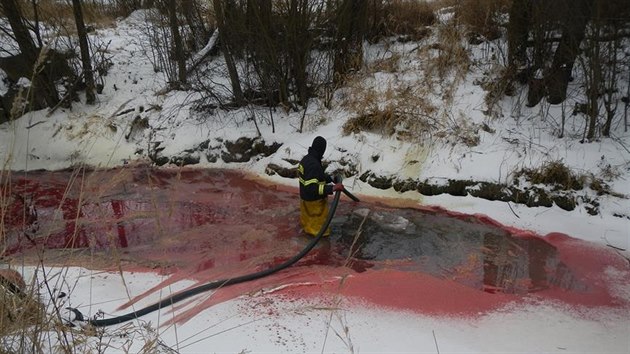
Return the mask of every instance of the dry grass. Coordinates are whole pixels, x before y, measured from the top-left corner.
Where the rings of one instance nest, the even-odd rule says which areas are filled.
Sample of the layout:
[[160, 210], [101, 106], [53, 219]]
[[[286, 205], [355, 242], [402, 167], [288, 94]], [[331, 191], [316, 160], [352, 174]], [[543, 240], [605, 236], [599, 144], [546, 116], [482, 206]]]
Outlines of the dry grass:
[[[471, 64], [471, 60], [466, 48], [469, 44], [484, 38], [490, 40], [498, 38], [502, 35], [502, 26], [511, 1], [503, 0], [466, 0], [462, 1], [450, 0], [440, 0], [433, 3], [436, 11], [452, 14], [452, 19], [440, 27], [438, 35], [439, 39], [432, 49], [437, 50], [437, 55], [428, 62], [427, 70], [438, 77], [442, 82], [449, 83], [454, 87], [457, 83], [457, 78], [464, 78]], [[488, 109], [486, 113], [492, 115], [496, 106], [497, 101], [506, 94], [510, 95], [514, 94], [514, 88], [508, 72], [499, 66], [496, 73], [481, 82], [482, 87], [487, 91], [485, 101]], [[453, 74], [454, 83], [444, 79]]]
[[[26, 285], [20, 273], [11, 269], [3, 269], [0, 273], [0, 338], [6, 338], [13, 335], [21, 336], [30, 328], [34, 326], [42, 326], [50, 322], [45, 320], [44, 306], [38, 300], [34, 288]], [[6, 340], [3, 344], [7, 345]]]
[[376, 60], [368, 65], [368, 71], [373, 72], [381, 72], [394, 73], [400, 71], [400, 64], [401, 54], [393, 52], [390, 57]]
[[357, 134], [363, 131], [379, 133], [388, 136], [393, 135], [396, 131], [396, 127], [403, 121], [403, 117], [397, 112], [394, 106], [390, 104], [383, 109], [376, 109], [368, 113], [356, 116], [348, 120], [343, 127], [343, 133], [346, 135], [353, 133]]
[[498, 38], [501, 33], [501, 18], [507, 11], [512, 2], [508, 0], [437, 0], [431, 3], [434, 11], [440, 11], [453, 14], [456, 21], [461, 25], [465, 26], [468, 32], [481, 35], [490, 40]]
[[510, 3], [508, 0], [467, 0], [459, 2], [456, 8], [455, 14], [459, 23], [465, 25], [469, 31], [483, 36], [487, 39], [492, 40], [499, 38], [501, 36], [500, 19], [501, 14], [506, 13]]
[[599, 177], [591, 173], [580, 173], [573, 171], [561, 161], [551, 161], [545, 163], [539, 167], [534, 169], [527, 169], [525, 168], [515, 172], [515, 178], [523, 177], [527, 181], [533, 184], [541, 184], [551, 186], [556, 190], [581, 190], [587, 186], [599, 195], [612, 195], [617, 197], [624, 198], [623, 194], [612, 191], [610, 186], [604, 182], [606, 175], [602, 172]]
[[413, 31], [419, 26], [428, 26], [434, 24], [436, 20], [436, 17], [432, 8], [427, 2], [415, 0], [392, 0], [387, 2], [385, 11], [389, 14], [392, 25], [391, 27], [403, 32], [406, 33], [405, 30]]
[[[454, 105], [455, 93], [461, 81], [466, 78], [472, 64], [466, 38], [467, 28], [459, 23], [458, 17], [454, 16], [431, 28], [434, 35], [428, 44], [421, 44], [412, 56], [404, 59], [414, 63], [414, 72], [406, 71], [401, 67], [402, 54], [394, 51], [390, 57], [374, 61], [368, 65], [362, 73], [349, 79], [341, 105], [348, 110], [357, 113], [344, 124], [344, 134], [358, 133], [362, 131], [367, 131], [410, 141], [424, 141], [435, 138], [454, 143], [462, 143], [468, 146], [477, 146], [480, 141], [479, 133], [480, 125], [470, 124], [467, 117], [454, 116], [450, 108]], [[429, 6], [423, 2], [421, 6], [424, 10], [432, 14], [448, 4], [442, 1], [440, 6], [434, 2]], [[405, 77], [417, 77], [415, 84], [398, 78]], [[453, 7], [440, 12], [455, 12], [459, 2], [454, 2]], [[373, 75], [378, 72], [378, 82]], [[437, 101], [441, 102], [441, 106], [435, 106]], [[423, 75], [417, 75], [418, 70]], [[383, 82], [389, 78], [389, 83]]]
[[390, 0], [374, 6], [370, 1], [371, 9], [370, 7], [372, 26], [372, 37], [375, 39], [385, 36], [401, 35], [408, 36], [410, 40], [418, 40], [426, 36], [425, 27], [435, 23], [436, 17], [431, 6], [426, 1], [410, 0]]
[[515, 173], [515, 177], [520, 177], [522, 176], [532, 184], [539, 184], [552, 185], [564, 190], [579, 190], [583, 188], [589, 178], [586, 175], [573, 173], [562, 161], [550, 161], [535, 169], [523, 169]]
[[435, 55], [431, 55], [425, 68], [427, 76], [437, 76], [441, 82], [448, 76], [452, 74], [454, 78], [462, 78], [468, 73], [471, 63], [469, 54], [463, 43], [464, 34], [462, 28], [453, 21], [438, 26], [437, 42], [429, 48], [435, 52]]
[[426, 92], [409, 89], [402, 89], [393, 85], [383, 87], [379, 86], [365, 86], [363, 77], [356, 77], [350, 82], [347, 95], [340, 105], [357, 114], [345, 123], [343, 127], [344, 134], [358, 133], [365, 131], [381, 134], [387, 136], [395, 135], [399, 138], [407, 140], [415, 140], [423, 138], [426, 133], [430, 134], [435, 128], [437, 124], [434, 119], [437, 108], [428, 100]]
[[[72, 3], [68, 2], [53, 0], [42, 0], [38, 2], [37, 17], [42, 21], [61, 24], [69, 30], [74, 28], [74, 17]], [[114, 26], [116, 17], [127, 14], [114, 6], [102, 3], [90, 1], [83, 1], [82, 6], [85, 23], [100, 28], [109, 28]], [[35, 13], [31, 1], [21, 0], [21, 7], [25, 17], [31, 20], [35, 20]]]
[[11, 189], [11, 172], [4, 168], [0, 172], [0, 242], [2, 246], [1, 252], [2, 260], [0, 267], [0, 352], [43, 352], [35, 347], [41, 342], [40, 333], [51, 330], [53, 323], [58, 323], [48, 317], [44, 309], [45, 307], [39, 300], [38, 288], [31, 283], [27, 284], [20, 273], [9, 266], [10, 258], [6, 254], [8, 232], [5, 223], [9, 221], [9, 211], [14, 201]]

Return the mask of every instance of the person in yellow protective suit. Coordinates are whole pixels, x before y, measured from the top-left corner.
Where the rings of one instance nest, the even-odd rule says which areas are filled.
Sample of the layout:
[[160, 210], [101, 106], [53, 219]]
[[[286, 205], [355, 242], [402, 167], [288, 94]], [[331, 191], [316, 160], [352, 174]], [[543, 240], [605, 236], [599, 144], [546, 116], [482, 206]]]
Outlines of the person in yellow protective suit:
[[[333, 180], [330, 175], [326, 174], [322, 165], [321, 161], [326, 149], [327, 142], [322, 136], [316, 136], [308, 150], [308, 154], [302, 159], [298, 166], [298, 170], [300, 193], [300, 220], [302, 228], [306, 234], [314, 236], [319, 232], [327, 217], [329, 211], [327, 201], [327, 196], [337, 191], [343, 191], [343, 184], [340, 183], [332, 184]], [[324, 236], [330, 236], [330, 227], [325, 231]]]

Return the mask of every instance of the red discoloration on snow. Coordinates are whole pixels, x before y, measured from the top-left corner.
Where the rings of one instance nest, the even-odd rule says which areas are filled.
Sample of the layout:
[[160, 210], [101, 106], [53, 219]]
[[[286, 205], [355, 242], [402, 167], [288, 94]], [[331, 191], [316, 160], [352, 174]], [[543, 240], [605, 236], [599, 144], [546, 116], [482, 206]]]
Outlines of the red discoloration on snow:
[[334, 283], [341, 277], [347, 274], [350, 270], [337, 267], [315, 266], [313, 267], [293, 267], [267, 277], [248, 282], [237, 284], [211, 291], [206, 294], [200, 295], [175, 306], [173, 310], [178, 313], [164, 325], [174, 323], [182, 323], [190, 319], [199, 313], [217, 304], [242, 296], [256, 296], [269, 291], [283, 293], [283, 290], [274, 290], [278, 288], [302, 286], [307, 283], [306, 288], [315, 287], [327, 287], [327, 284]]
[[[153, 294], [169, 291], [169, 286], [183, 279], [196, 280], [196, 285], [246, 274], [280, 264], [299, 252], [311, 240], [298, 236], [298, 189], [263, 184], [253, 176], [222, 170], [154, 170], [143, 166], [95, 172], [82, 171], [36, 172], [1, 185], [0, 195], [10, 196], [6, 213], [1, 216], [6, 226], [7, 256], [28, 250], [36, 244], [47, 248], [88, 247], [111, 260], [111, 270], [117, 269], [116, 256], [131, 260], [122, 264], [124, 270], [158, 272], [168, 275], [167, 279], [120, 307], [126, 309]], [[506, 226], [485, 215], [472, 215], [449, 211], [439, 207], [399, 205], [426, 214], [452, 218], [470, 225], [484, 225], [497, 230], [497, 235], [519, 238], [501, 253], [519, 249], [520, 254], [512, 257], [527, 262], [520, 278], [529, 277], [532, 284], [519, 288], [532, 293], [505, 294], [487, 284], [498, 277], [496, 267], [488, 267], [484, 252], [494, 252], [480, 239], [456, 266], [441, 275], [431, 274], [419, 267], [417, 259], [391, 259], [378, 261], [354, 258], [346, 261], [348, 249], [338, 249], [342, 243], [318, 247], [293, 267], [259, 280], [230, 286], [183, 301], [173, 306], [177, 314], [170, 321], [181, 322], [218, 303], [260, 291], [281, 288], [273, 293], [296, 297], [337, 296], [360, 299], [384, 307], [435, 315], [475, 315], [530, 298], [556, 300], [572, 305], [628, 308], [627, 300], [615, 298], [611, 283], [604, 273], [608, 267], [626, 270], [623, 281], [630, 282], [627, 263], [612, 250], [558, 233], [541, 236], [533, 232]], [[564, 287], [548, 286], [544, 276], [550, 263], [557, 279], [576, 283]], [[386, 209], [393, 213], [400, 212], [373, 197], [359, 204], [361, 208]], [[356, 204], [344, 200], [338, 209], [338, 216], [349, 215]]]
[[324, 284], [318, 287], [308, 286], [287, 288], [283, 293], [290, 296], [303, 297], [324, 296], [328, 294], [335, 294], [359, 298], [382, 307], [399, 310], [406, 310], [429, 315], [454, 315], [465, 316], [478, 315], [499, 308], [512, 301], [518, 300], [519, 296], [503, 294], [491, 294], [468, 287], [452, 281], [441, 279], [422, 273], [401, 271], [393, 269], [382, 269], [380, 270], [369, 270], [363, 273], [348, 276], [341, 282]]
[[559, 259], [582, 281], [588, 285], [588, 289], [583, 292], [570, 292], [555, 288], [547, 290], [543, 295], [570, 303], [580, 304], [590, 306], [619, 306], [628, 305], [626, 301], [613, 296], [610, 281], [605, 274], [607, 268], [626, 270], [625, 279], [626, 284], [630, 283], [630, 275], [628, 271], [628, 261], [610, 249], [603, 246], [572, 238], [566, 234], [558, 233], [551, 233], [545, 236], [548, 241], [559, 249]]
[[[628, 308], [630, 304], [626, 300], [613, 296], [611, 284], [604, 273], [608, 267], [625, 270], [625, 281], [630, 282], [627, 261], [605, 247], [576, 239], [562, 233], [551, 233], [542, 238], [557, 248], [560, 259], [564, 264], [582, 284], [583, 291], [571, 291], [555, 286], [535, 292], [533, 295], [491, 294], [467, 287], [448, 279], [440, 279], [427, 274], [389, 269], [371, 270], [347, 278], [339, 288], [328, 285], [321, 287], [294, 287], [287, 290], [287, 295], [298, 297], [324, 296], [336, 291], [341, 295], [361, 298], [382, 307], [404, 310], [433, 315], [474, 315], [494, 310], [507, 304], [525, 301], [530, 297], [539, 301], [556, 300], [571, 305], [594, 307]], [[540, 237], [536, 233], [502, 225], [489, 217], [477, 215], [473, 216], [459, 213], [446, 212], [457, 218], [469, 219], [498, 227], [508, 231], [519, 238]], [[433, 211], [441, 208], [420, 208]]]
[[[499, 293], [493, 294], [468, 287], [448, 279], [440, 279], [424, 273], [402, 271], [395, 269], [378, 269], [354, 274], [338, 284], [323, 284], [319, 286], [298, 286], [289, 288], [282, 292], [290, 296], [300, 298], [325, 296], [332, 293], [359, 298], [382, 307], [400, 310], [410, 310], [421, 314], [471, 316], [482, 314], [502, 307], [507, 304], [527, 301], [530, 295], [503, 294]], [[597, 278], [591, 272], [584, 280], [590, 288], [584, 292], [570, 291], [554, 287], [534, 293], [533, 298], [537, 300], [557, 300], [567, 304], [591, 307], [611, 307], [628, 308], [628, 303], [611, 295], [609, 286], [601, 274]]]

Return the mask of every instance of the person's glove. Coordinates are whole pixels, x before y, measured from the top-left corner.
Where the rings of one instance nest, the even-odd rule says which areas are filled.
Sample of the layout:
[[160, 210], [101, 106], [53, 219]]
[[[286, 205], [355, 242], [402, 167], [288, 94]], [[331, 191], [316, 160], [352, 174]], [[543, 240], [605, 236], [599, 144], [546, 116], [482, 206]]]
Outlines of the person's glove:
[[344, 190], [344, 185], [341, 183], [337, 183], [333, 185], [333, 192], [342, 191]]

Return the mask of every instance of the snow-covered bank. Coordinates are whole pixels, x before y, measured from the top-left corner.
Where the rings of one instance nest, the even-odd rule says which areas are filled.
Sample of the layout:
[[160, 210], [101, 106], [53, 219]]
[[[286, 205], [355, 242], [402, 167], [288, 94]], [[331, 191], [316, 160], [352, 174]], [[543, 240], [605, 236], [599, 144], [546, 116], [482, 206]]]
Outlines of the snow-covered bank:
[[[136, 13], [113, 29], [100, 29], [95, 35], [109, 44], [113, 65], [96, 106], [75, 104], [71, 110], [59, 109], [49, 116], [46, 111], [34, 112], [0, 126], [0, 160], [3, 164], [2, 176], [20, 177], [35, 169], [55, 170], [87, 166], [99, 168], [121, 167], [138, 161], [150, 163], [154, 157], [166, 157], [164, 168], [177, 169], [182, 157], [192, 155], [196, 168], [227, 168], [249, 171], [272, 183], [297, 187], [297, 180], [265, 173], [270, 163], [289, 169], [305, 154], [314, 137], [320, 135], [328, 139], [329, 171], [339, 169], [353, 173], [344, 183], [356, 195], [388, 198], [392, 204], [432, 205], [467, 214], [483, 214], [505, 225], [541, 235], [558, 232], [608, 248], [614, 246], [620, 257], [630, 257], [630, 166], [630, 133], [616, 125], [613, 137], [587, 143], [579, 143], [582, 124], [573, 119], [564, 138], [557, 138], [559, 107], [521, 107], [514, 97], [501, 100], [500, 112], [488, 117], [484, 112], [484, 90], [475, 81], [483, 76], [484, 66], [475, 66], [453, 95], [452, 104], [441, 104], [440, 93], [425, 92], [421, 62], [409, 45], [393, 44], [387, 49], [375, 45], [368, 48], [369, 59], [380, 60], [399, 50], [402, 72], [365, 72], [365, 86], [382, 98], [386, 91], [400, 89], [400, 82], [415, 88], [415, 95], [425, 95], [455, 121], [447, 123], [438, 137], [404, 140], [369, 131], [342, 135], [344, 125], [354, 114], [339, 104], [350, 95], [362, 95], [343, 88], [337, 92], [332, 110], [314, 98], [305, 113], [275, 110], [273, 132], [267, 108], [249, 107], [231, 111], [215, 109], [198, 112], [190, 105], [197, 92], [162, 92], [167, 83], [162, 74], [154, 72], [143, 51], [141, 26], [144, 19]], [[474, 318], [428, 316], [345, 301], [286, 299], [275, 294], [257, 293], [218, 304], [180, 325], [159, 327], [174, 315], [167, 311], [151, 314], [121, 332], [108, 330], [102, 340], [110, 344], [107, 352], [140, 352], [144, 344], [159, 339], [160, 351], [199, 352], [494, 352], [630, 353], [629, 312], [602, 308], [569, 308], [560, 303], [537, 302], [535, 295], [527, 305], [518, 308], [508, 307]], [[591, 216], [581, 203], [571, 212], [555, 206], [530, 208], [520, 204], [449, 195], [424, 196], [414, 191], [379, 190], [358, 178], [368, 170], [378, 175], [442, 182], [451, 179], [510, 183], [517, 169], [538, 167], [549, 161], [561, 161], [571, 169], [603, 178], [618, 196], [597, 195], [599, 214]], [[63, 306], [73, 306], [93, 315], [100, 308], [109, 316], [122, 304], [165, 279], [152, 273], [110, 273], [74, 268], [51, 268], [49, 273], [68, 296]], [[272, 155], [254, 154], [247, 162], [227, 162], [221, 157], [228, 144], [242, 137], [255, 138], [258, 134], [251, 117], [258, 119], [262, 141], [282, 144]], [[616, 296], [630, 302], [627, 269], [611, 269], [600, 276], [617, 284]], [[137, 305], [148, 304], [165, 294], [155, 293]], [[203, 294], [183, 308], [194, 306], [212, 294]], [[191, 283], [183, 280], [168, 290], [175, 292]], [[22, 268], [27, 279], [35, 273], [31, 265]], [[297, 133], [303, 114], [305, 118], [305, 132]], [[596, 196], [588, 187], [580, 192], [582, 196]], [[214, 57], [213, 63], [220, 66], [222, 58]], [[99, 339], [90, 337], [91, 349]], [[138, 325], [151, 321], [151, 329]], [[468, 48], [477, 56], [479, 47]]]

